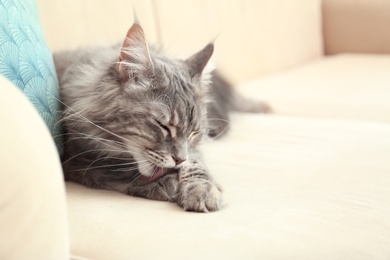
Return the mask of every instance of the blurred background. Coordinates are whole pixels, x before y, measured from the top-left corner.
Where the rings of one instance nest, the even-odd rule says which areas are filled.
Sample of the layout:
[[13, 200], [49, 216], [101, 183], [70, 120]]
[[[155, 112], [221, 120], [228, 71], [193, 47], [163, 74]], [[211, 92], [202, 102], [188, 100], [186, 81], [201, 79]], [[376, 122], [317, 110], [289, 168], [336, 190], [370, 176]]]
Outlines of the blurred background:
[[388, 99], [390, 91], [390, 67], [389, 63], [390, 45], [390, 1], [386, 0], [187, 0], [117, 0], [113, 1], [101, 0], [38, 0], [43, 27], [49, 47], [52, 51], [77, 48], [90, 45], [112, 44], [118, 42], [122, 42], [128, 29], [134, 21], [133, 10], [135, 8], [149, 42], [163, 46], [167, 53], [178, 58], [185, 59], [202, 48], [208, 43], [215, 40], [215, 53], [212, 58], [219, 70], [245, 94], [257, 99], [262, 99], [271, 104], [275, 113], [288, 115], [332, 117], [390, 121]]
[[41, 16], [49, 47], [54, 51], [94, 44], [105, 44], [121, 41], [133, 21], [133, 7], [135, 8], [150, 43], [162, 44], [168, 52], [184, 59], [216, 38], [216, 60], [218, 65], [233, 82], [238, 82], [298, 65], [320, 57], [324, 54], [332, 54], [346, 52], [390, 53], [390, 31], [387, 26], [390, 22], [390, 1], [384, 0], [294, 0], [269, 1], [263, 0], [122, 0], [109, 1], [104, 0], [38, 0]]
[[215, 58], [218, 65], [230, 79], [237, 82], [255, 77], [263, 73], [269, 73], [320, 56], [323, 51], [321, 31], [320, 0], [275, 1], [241, 0], [185, 0], [117, 0], [113, 1], [101, 0], [38, 0], [40, 12], [49, 47], [54, 51], [94, 44], [104, 44], [122, 41], [133, 20], [133, 6], [146, 33], [146, 37], [150, 43], [162, 44], [169, 53], [181, 58], [186, 58], [202, 48], [206, 44], [216, 39], [216, 53]]

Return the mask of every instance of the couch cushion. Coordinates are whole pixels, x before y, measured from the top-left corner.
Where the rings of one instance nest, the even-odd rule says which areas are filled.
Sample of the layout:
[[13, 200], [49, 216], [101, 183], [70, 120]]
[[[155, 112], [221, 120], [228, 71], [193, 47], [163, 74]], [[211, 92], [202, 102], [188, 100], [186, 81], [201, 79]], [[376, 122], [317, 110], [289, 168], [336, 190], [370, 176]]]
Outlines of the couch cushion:
[[390, 90], [390, 55], [338, 55], [321, 59], [303, 66], [243, 84], [239, 88], [243, 93], [254, 98], [260, 98], [268, 101], [277, 114], [354, 119], [390, 122], [390, 104], [389, 100]]
[[57, 144], [57, 148], [61, 151], [62, 147], [61, 128], [57, 123], [60, 115], [59, 111], [60, 107], [60, 103], [58, 100], [58, 82], [51, 53], [46, 44], [43, 31], [41, 27], [37, 6], [35, 0], [21, 1], [23, 0], [0, 0], [0, 73], [11, 81], [26, 95], [36, 108], [50, 130]]
[[90, 189], [73, 183], [67, 184], [72, 253], [94, 259], [333, 259], [385, 259], [390, 257], [390, 166], [388, 162], [390, 154], [390, 124], [353, 122], [325, 119], [312, 119], [276, 116], [246, 115], [235, 115], [230, 135], [222, 140], [208, 143], [204, 145], [205, 156], [211, 170], [224, 189], [225, 206], [219, 213], [201, 214], [184, 212], [174, 204], [131, 197], [114, 192]]

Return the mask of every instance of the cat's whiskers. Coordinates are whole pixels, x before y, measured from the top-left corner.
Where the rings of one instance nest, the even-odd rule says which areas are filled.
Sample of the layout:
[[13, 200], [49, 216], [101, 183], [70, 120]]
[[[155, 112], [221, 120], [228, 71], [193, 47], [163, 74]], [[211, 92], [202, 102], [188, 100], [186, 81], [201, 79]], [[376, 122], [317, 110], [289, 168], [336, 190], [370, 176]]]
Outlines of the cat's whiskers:
[[[63, 135], [69, 135], [78, 134], [90, 137], [99, 138], [99, 139], [108, 141], [125, 147], [127, 145], [123, 142], [111, 140], [96, 136], [85, 134], [87, 133], [80, 132], [74, 129], [70, 128], [67, 128], [73, 132], [74, 133], [66, 133]], [[77, 118], [81, 121], [78, 122], [83, 122], [85, 121], [80, 120], [80, 118]], [[77, 122], [78, 121], [74, 120], [75, 121]]]
[[[206, 138], [199, 144], [204, 144], [215, 140], [217, 139], [225, 133], [229, 128], [230, 122], [227, 120], [219, 118], [208, 118], [205, 120], [210, 121], [221, 121], [225, 123], [226, 123], [226, 125], [222, 131], [217, 135], [213, 137], [206, 135]], [[205, 115], [201, 117], [202, 119], [208, 116], [206, 115]]]
[[[82, 113], [83, 112], [89, 108], [87, 107], [83, 107], [85, 108], [80, 110], [77, 108], [85, 106], [82, 104], [75, 104], [77, 105], [73, 105], [72, 107], [74, 111], [73, 113], [69, 113], [71, 112], [64, 110], [66, 111], [59, 111], [62, 115], [61, 117], [56, 124], [60, 124], [64, 122], [64, 121], [71, 120], [75, 120], [71, 117], [75, 117], [77, 114], [81, 115]], [[63, 104], [65, 105], [64, 102]]]
[[160, 167], [155, 166], [155, 167], [152, 172], [152, 173], [149, 178], [149, 180], [152, 180], [157, 172], [158, 172], [159, 168]]
[[130, 167], [128, 168], [120, 168], [112, 170], [110, 170], [108, 171], [115, 172], [122, 172], [134, 170], [139, 168], [137, 167]]
[[[136, 166], [131, 167], [121, 168], [111, 170], [109, 170], [113, 172], [124, 171], [130, 171], [136, 169], [140, 169], [144, 168], [149, 167], [148, 170], [149, 171], [154, 167], [156, 167], [157, 170], [158, 168], [159, 167], [153, 164], [148, 164], [150, 165], [144, 165], [140, 167]], [[153, 175], [154, 177], [154, 172]], [[92, 169], [91, 167], [90, 169]]]
[[[84, 139], [82, 138], [88, 139], [92, 139], [94, 140], [117, 150], [118, 153], [126, 153], [132, 155], [136, 154], [141, 155], [141, 154], [134, 151], [129, 151], [127, 146], [123, 143], [118, 141], [111, 140], [100, 137], [95, 136], [86, 134], [81, 132], [79, 132], [73, 129], [69, 129], [71, 130], [75, 132], [76, 133], [70, 133], [68, 134], [81, 135], [86, 137], [82, 137], [74, 138], [70, 139], [63, 143], [67, 143], [67, 142], [79, 139]], [[118, 147], [115, 146], [110, 144], [104, 142], [113, 143], [116, 145], [120, 146], [119, 150]], [[139, 147], [138, 145], [134, 145], [134, 147]], [[121, 148], [124, 148], [122, 149], [124, 150], [120, 149]]]
[[140, 173], [138, 173], [135, 177], [130, 183], [131, 184], [137, 180], [141, 177], [142, 177], [142, 174]]
[[110, 131], [94, 123], [90, 120], [84, 116], [80, 114], [75, 110], [63, 102], [59, 99], [53, 96], [56, 100], [65, 106], [70, 110], [72, 111], [78, 116], [83, 119], [87, 122], [93, 125], [103, 131], [121, 139], [126, 141], [127, 142], [131, 142], [131, 141], [125, 138]]
[[[71, 141], [86, 139], [84, 140], [92, 139], [97, 142], [105, 144], [108, 146], [110, 146], [112, 148], [119, 148], [112, 145], [107, 144], [108, 143], [113, 143], [111, 142], [113, 141], [104, 139], [98, 137], [85, 135], [81, 136], [79, 136], [83, 134], [73, 134], [78, 136], [76, 137], [69, 138], [62, 144], [67, 144], [69, 142], [73, 142]], [[104, 142], [108, 142], [106, 143]]]
[[97, 142], [101, 143], [104, 145], [110, 147], [108, 148], [113, 148], [112, 150], [100, 148], [101, 149], [97, 149], [101, 151], [100, 155], [101, 154], [105, 154], [105, 152], [116, 153], [116, 154], [125, 153], [132, 155], [129, 151], [121, 149], [113, 145], [106, 143], [104, 143], [109, 141], [111, 140], [107, 140], [99, 138], [98, 138], [91, 136], [88, 136], [84, 137], [71, 138], [65, 142], [63, 143], [65, 144], [71, 141], [82, 139], [92, 139]]
[[[108, 159], [110, 159], [110, 157], [103, 157], [99, 158], [90, 163], [86, 169], [84, 170], [85, 169], [80, 169], [79, 171], [85, 170], [84, 171], [84, 172], [81, 179], [83, 183], [86, 174], [89, 170], [93, 169], [102, 168], [101, 166], [93, 167], [92, 166], [92, 165], [101, 160]], [[138, 162], [133, 162], [130, 164], [134, 164]], [[109, 167], [113, 167], [116, 165], [112, 165]], [[78, 171], [79, 170], [74, 170], [74, 171]], [[102, 167], [106, 167], [108, 166], [104, 166]], [[131, 163], [126, 164], [128, 165]], [[117, 165], [119, 165], [118, 163]], [[122, 163], [121, 165], [123, 165]], [[146, 160], [145, 161], [146, 163]]]
[[204, 114], [206, 115], [202, 115], [200, 118], [200, 120], [203, 120], [205, 117], [207, 121], [222, 121], [228, 124], [230, 124], [230, 121], [225, 119], [219, 118], [208, 118], [208, 114]]
[[[109, 152], [116, 152], [117, 150], [98, 149], [92, 149], [94, 150], [90, 150], [84, 151], [73, 156], [64, 161], [62, 164], [63, 165], [75, 158], [84, 154], [92, 152], [102, 152], [100, 151]], [[121, 158], [117, 157], [118, 158], [113, 157], [112, 158], [120, 160], [120, 159], [123, 160], [129, 160], [125, 158]]]
[[221, 136], [227, 131], [228, 127], [225, 127], [219, 134], [213, 137], [208, 136], [203, 140], [199, 143], [201, 144], [205, 144], [216, 140]]
[[222, 121], [229, 124], [231, 123], [227, 120], [218, 118], [207, 118], [207, 121]]
[[[147, 171], [149, 171], [154, 167], [156, 166], [151, 163], [150, 162], [148, 166], [148, 164], [140, 167], [139, 166], [138, 170], [142, 168], [149, 167]], [[130, 183], [131, 184], [135, 181], [139, 179], [139, 178], [143, 176], [143, 174], [139, 171], [137, 172], [140, 172], [136, 174], [135, 177]], [[127, 168], [123, 168], [122, 172], [123, 171], [129, 171], [129, 169]]]
[[149, 161], [148, 160], [144, 160], [143, 162], [147, 162], [147, 164], [140, 166], [139, 169], [144, 169], [142, 168], [150, 167], [146, 170], [149, 171], [155, 166], [155, 165]]
[[[86, 173], [92, 165], [100, 160], [106, 159], [103, 157], [103, 158], [99, 158], [95, 160], [91, 163], [90, 163], [86, 169], [85, 169], [81, 179], [82, 182], [84, 182], [84, 180]], [[75, 169], [74, 171], [76, 171]]]
[[76, 133], [69, 133], [66, 135], [81, 135], [85, 137], [78, 137], [72, 138], [63, 143], [66, 143], [73, 140], [81, 139], [85, 138], [86, 139], [94, 139], [92, 140], [103, 142], [103, 141], [113, 143], [119, 146], [126, 148], [126, 146], [124, 143], [112, 140], [107, 139], [100, 137], [87, 134], [70, 129], [71, 130], [75, 132]]
[[[131, 161], [133, 162], [125, 163], [109, 164], [105, 165], [101, 165], [87, 168], [88, 169], [79, 169], [74, 171], [92, 170], [95, 169], [111, 167], [120, 166], [126, 166], [135, 165], [139, 163], [137, 162]], [[103, 158], [106, 159], [112, 159], [115, 157], [105, 157], [107, 158]], [[139, 167], [133, 167], [135, 168], [131, 168], [134, 169]]]

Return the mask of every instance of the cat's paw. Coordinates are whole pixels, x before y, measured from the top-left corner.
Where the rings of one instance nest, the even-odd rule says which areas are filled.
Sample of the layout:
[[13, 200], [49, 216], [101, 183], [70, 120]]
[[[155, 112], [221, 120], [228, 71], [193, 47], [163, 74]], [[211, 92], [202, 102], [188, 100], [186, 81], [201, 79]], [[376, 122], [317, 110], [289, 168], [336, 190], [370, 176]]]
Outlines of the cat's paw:
[[221, 189], [217, 184], [210, 180], [200, 180], [196, 181], [186, 182], [181, 184], [179, 196], [178, 203], [185, 211], [204, 212], [210, 212], [219, 210], [222, 206], [222, 193]]
[[127, 193], [133, 196], [142, 197], [154, 200], [176, 202], [178, 197], [179, 191], [179, 183], [177, 174], [168, 174], [152, 182], [147, 183], [142, 185], [133, 185], [129, 187]]
[[206, 169], [199, 164], [196, 163], [191, 165], [182, 167], [179, 173], [179, 184], [180, 182], [179, 192], [178, 203], [185, 211], [206, 212], [216, 211], [222, 208], [222, 190], [220, 186], [213, 181], [212, 177], [208, 174]]
[[165, 196], [166, 200], [170, 201], [171, 202], [176, 202], [178, 197], [179, 191], [179, 183], [177, 174], [169, 174], [164, 176], [157, 180], [157, 183], [160, 187], [160, 195]]

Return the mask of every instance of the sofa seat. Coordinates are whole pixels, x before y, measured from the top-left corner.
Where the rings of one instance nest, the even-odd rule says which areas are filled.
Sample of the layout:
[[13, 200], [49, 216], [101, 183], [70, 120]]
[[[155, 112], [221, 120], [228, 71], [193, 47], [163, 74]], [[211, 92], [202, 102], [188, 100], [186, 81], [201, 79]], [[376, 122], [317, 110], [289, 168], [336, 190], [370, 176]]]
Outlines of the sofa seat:
[[390, 55], [358, 54], [341, 54], [343, 55], [328, 56], [292, 69], [245, 83], [240, 86], [240, 90], [254, 98], [264, 99], [270, 103], [276, 113], [286, 115], [293, 115], [315, 117], [338, 118], [390, 122]]
[[[96, 259], [310, 259], [314, 254], [316, 259], [383, 259], [390, 256], [390, 150], [390, 125], [385, 123], [334, 119], [321, 119], [276, 115], [234, 114], [232, 120], [232, 128], [228, 135], [221, 140], [204, 143], [203, 150], [210, 169], [224, 189], [225, 206], [221, 211], [208, 214], [183, 212], [176, 204], [131, 197], [114, 192], [90, 189], [74, 183], [66, 183], [71, 235], [71, 247], [73, 255]], [[334, 61], [330, 59], [323, 62], [322, 67]], [[291, 82], [290, 87], [297, 86], [297, 82]], [[303, 83], [309, 81], [302, 76]], [[319, 75], [327, 74], [316, 70]], [[295, 76], [287, 73], [286, 78]], [[341, 74], [336, 68], [333, 72]], [[343, 84], [337, 84], [342, 90]], [[338, 59], [344, 61], [349, 57]], [[316, 63], [313, 68], [322, 64]]]

